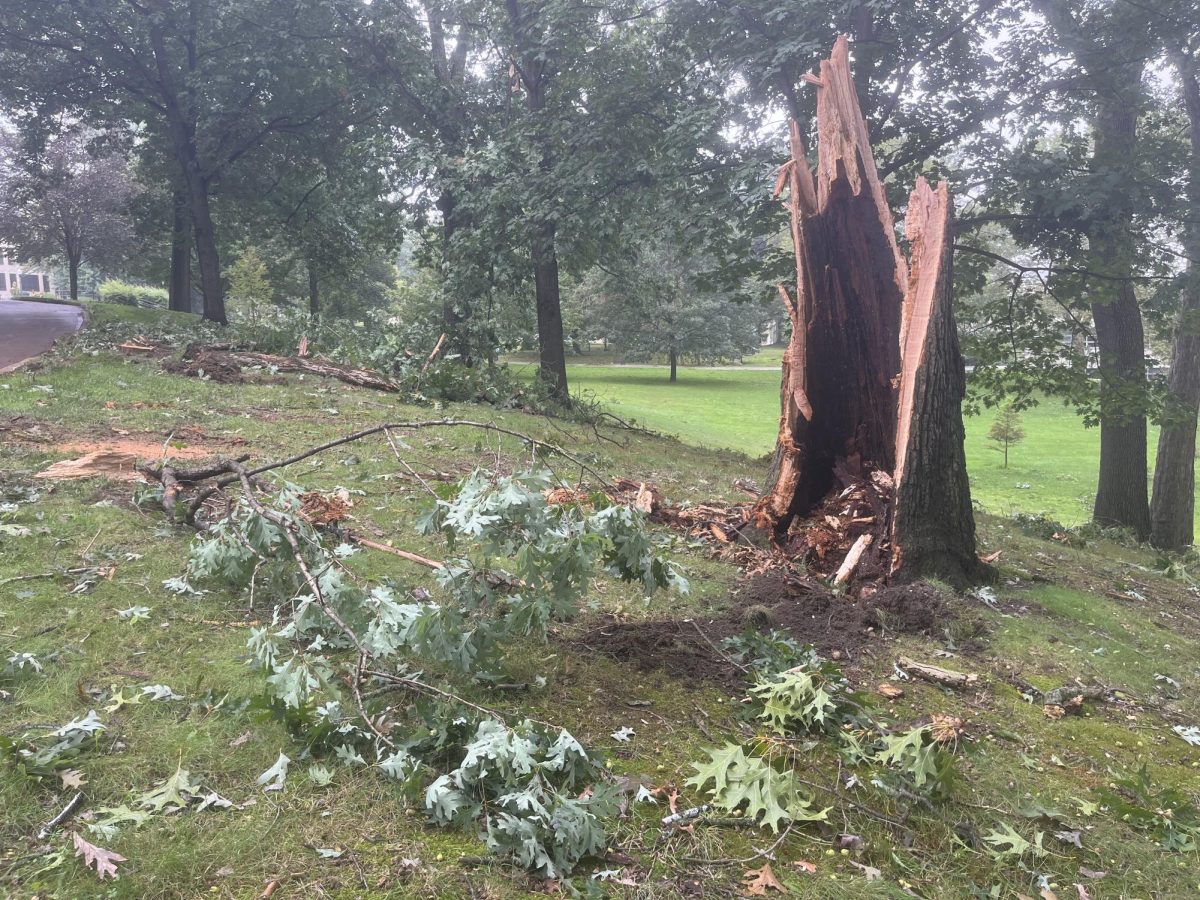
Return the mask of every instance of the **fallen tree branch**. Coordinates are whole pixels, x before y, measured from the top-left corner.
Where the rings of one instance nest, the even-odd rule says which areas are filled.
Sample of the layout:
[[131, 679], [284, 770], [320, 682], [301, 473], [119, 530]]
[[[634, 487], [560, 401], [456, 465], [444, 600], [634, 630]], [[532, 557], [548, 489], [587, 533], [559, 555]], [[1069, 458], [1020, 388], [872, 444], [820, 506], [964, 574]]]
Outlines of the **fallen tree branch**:
[[[214, 482], [203, 487], [192, 500], [185, 518], [186, 523], [194, 525], [196, 516], [205, 501], [223, 488], [240, 481], [242, 471], [252, 482], [258, 475], [294, 464], [331, 449], [381, 433], [389, 436], [390, 430], [419, 430], [443, 427], [459, 427], [472, 428], [513, 437], [525, 443], [534, 450], [560, 456], [590, 475], [606, 487], [613, 487], [612, 483], [599, 471], [578, 457], [559, 446], [493, 423], [461, 419], [442, 419], [417, 421], [384, 423], [340, 437], [283, 459], [249, 468], [240, 467], [250, 457], [242, 456], [233, 461], [225, 460], [192, 469], [171, 469], [171, 476], [176, 482], [193, 484], [215, 477]], [[136, 470], [164, 482], [164, 467], [159, 464], [140, 464]], [[171, 512], [164, 501], [164, 511]]]
[[948, 687], [958, 689], [976, 684], [979, 679], [979, 675], [959, 672], [928, 664], [918, 662], [902, 655], [897, 661], [898, 666], [910, 674], [919, 678]]
[[845, 559], [837, 571], [833, 581], [835, 585], [843, 585], [849, 580], [859, 563], [863, 553], [871, 544], [873, 540], [872, 534], [866, 533], [859, 536], [852, 546]]

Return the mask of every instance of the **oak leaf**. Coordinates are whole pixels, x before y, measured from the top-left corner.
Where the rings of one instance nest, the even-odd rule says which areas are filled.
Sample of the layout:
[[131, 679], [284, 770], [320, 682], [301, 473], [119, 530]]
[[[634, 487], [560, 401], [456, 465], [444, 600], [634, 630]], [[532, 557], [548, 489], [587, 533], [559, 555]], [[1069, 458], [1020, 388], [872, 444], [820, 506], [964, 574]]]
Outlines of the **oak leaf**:
[[115, 880], [117, 876], [117, 863], [125, 862], [126, 858], [117, 853], [105, 849], [92, 844], [80, 837], [78, 833], [73, 833], [73, 840], [76, 851], [74, 855], [83, 857], [85, 865], [95, 869], [102, 881], [107, 877]]
[[744, 888], [747, 894], [761, 896], [765, 895], [769, 889], [781, 892], [785, 891], [783, 885], [777, 880], [768, 862], [760, 869], [752, 870], [744, 874]]

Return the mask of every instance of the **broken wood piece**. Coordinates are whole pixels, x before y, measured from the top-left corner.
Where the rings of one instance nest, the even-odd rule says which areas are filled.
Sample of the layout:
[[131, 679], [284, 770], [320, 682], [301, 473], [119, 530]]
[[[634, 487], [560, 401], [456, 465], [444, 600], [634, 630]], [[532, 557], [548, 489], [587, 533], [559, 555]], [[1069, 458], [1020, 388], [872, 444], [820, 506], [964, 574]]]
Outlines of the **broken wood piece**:
[[77, 792], [59, 813], [39, 830], [37, 834], [37, 840], [44, 840], [61, 825], [72, 817], [80, 806], [84, 798], [83, 792]]
[[94, 477], [105, 477], [116, 480], [131, 481], [142, 480], [142, 476], [136, 469], [137, 457], [131, 453], [106, 448], [91, 452], [74, 459], [62, 460], [35, 474], [34, 478], [43, 479], [66, 480]]
[[157, 347], [137, 341], [130, 341], [118, 345], [118, 349], [124, 353], [154, 353]]
[[424, 374], [440, 353], [447, 339], [447, 334], [443, 332], [440, 336], [433, 349], [422, 366], [421, 373]]
[[963, 673], [928, 664], [918, 662], [910, 658], [901, 656], [897, 661], [897, 665], [903, 670], [916, 677], [951, 688], [959, 689], [978, 683], [979, 675], [972, 673]]
[[444, 563], [404, 550], [396, 548], [356, 535], [351, 534], [347, 536], [354, 542], [366, 547], [391, 554], [407, 560], [416, 563], [435, 569], [444, 569]]
[[842, 585], [848, 581], [859, 563], [863, 553], [873, 543], [873, 536], [868, 533], [859, 536], [852, 546], [845, 559], [835, 574], [834, 585]]
[[296, 356], [299, 358], [304, 358], [308, 356], [309, 342], [306, 335], [302, 335], [298, 347]]

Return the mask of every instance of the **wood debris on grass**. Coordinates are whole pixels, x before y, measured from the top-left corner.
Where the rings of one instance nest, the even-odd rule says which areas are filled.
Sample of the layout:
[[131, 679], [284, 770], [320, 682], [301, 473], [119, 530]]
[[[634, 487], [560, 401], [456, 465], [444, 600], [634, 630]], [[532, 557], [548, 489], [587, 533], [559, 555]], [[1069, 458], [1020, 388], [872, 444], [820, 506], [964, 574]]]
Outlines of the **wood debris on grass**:
[[[201, 375], [222, 383], [239, 383], [243, 381], [243, 368], [265, 368], [273, 372], [298, 373], [334, 378], [350, 385], [392, 393], [399, 393], [400, 387], [387, 378], [375, 372], [334, 362], [323, 357], [287, 356], [240, 349], [230, 345], [202, 345], [192, 344], [187, 346], [179, 360], [164, 360], [163, 368], [171, 373], [197, 377]], [[155, 350], [169, 349], [162, 345], [156, 345]]]

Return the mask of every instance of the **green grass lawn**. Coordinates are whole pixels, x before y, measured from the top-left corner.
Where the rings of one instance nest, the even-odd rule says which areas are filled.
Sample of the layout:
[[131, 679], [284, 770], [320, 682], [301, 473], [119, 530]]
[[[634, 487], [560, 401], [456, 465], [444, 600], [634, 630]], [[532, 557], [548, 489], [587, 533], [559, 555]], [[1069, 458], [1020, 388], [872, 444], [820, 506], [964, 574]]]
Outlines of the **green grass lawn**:
[[[672, 387], [659, 370], [575, 369], [576, 386], [607, 394], [615, 410], [687, 437], [687, 443], [469, 404], [426, 405], [313, 377], [271, 377], [236, 385], [167, 374], [158, 361], [85, 347], [55, 351], [40, 368], [0, 377], [0, 545], [0, 888], [6, 897], [213, 897], [518, 898], [547, 896], [548, 884], [487, 858], [475, 825], [450, 831], [427, 825], [422, 802], [370, 767], [348, 765], [289, 729], [286, 719], [247, 705], [262, 692], [265, 674], [246, 665], [249, 627], [270, 617], [269, 605], [212, 580], [195, 596], [172, 593], [163, 582], [183, 572], [193, 532], [174, 526], [129, 483], [99, 480], [48, 483], [33, 478], [48, 462], [77, 454], [66, 442], [139, 439], [151, 445], [278, 458], [378, 422], [456, 416], [489, 421], [568, 447], [604, 473], [657, 482], [672, 503], [742, 498], [730, 482], [762, 471], [760, 462], [716, 447], [769, 450], [775, 416], [775, 373], [686, 370]], [[958, 775], [947, 799], [926, 806], [872, 787], [872, 767], [838, 756], [829, 735], [813, 734], [793, 763], [830, 809], [828, 824], [801, 823], [778, 836], [723, 816], [662, 836], [668, 802], [637, 803], [610, 824], [609, 855], [583, 865], [576, 887], [595, 872], [616, 871], [633, 886], [594, 884], [598, 894], [650, 900], [743, 895], [746, 873], [765, 862], [754, 853], [773, 847], [772, 866], [787, 895], [814, 899], [992, 897], [1088, 895], [1099, 899], [1197, 897], [1196, 852], [1169, 852], [1106, 804], [1101, 790], [1145, 767], [1154, 785], [1200, 795], [1200, 751], [1171, 729], [1200, 722], [1200, 603], [1179, 571], [1163, 574], [1144, 550], [1102, 539], [1065, 545], [1032, 537], [1011, 521], [985, 515], [978, 520], [982, 550], [1003, 549], [994, 607], [971, 597], [945, 597], [946, 615], [927, 635], [898, 635], [885, 626], [839, 663], [881, 720], [903, 728], [937, 713], [965, 719], [964, 735], [951, 749]], [[565, 639], [599, 628], [667, 619], [698, 629], [727, 611], [741, 611], [745, 564], [714, 552], [714, 545], [659, 528], [693, 584], [690, 595], [652, 596], [604, 577], [593, 583], [578, 622], [556, 623], [549, 641], [514, 640], [504, 663], [517, 692], [464, 678], [451, 681], [470, 701], [560, 724], [608, 757], [612, 774], [677, 791], [680, 811], [706, 801], [687, 781], [707, 748], [758, 739], [762, 725], [748, 719], [743, 686], [633, 665]], [[464, 474], [475, 466], [518, 467], [528, 458], [525, 444], [440, 428], [410, 435], [396, 447], [381, 439], [338, 447], [279, 473], [306, 489], [349, 491], [356, 526], [395, 546], [444, 559], [453, 552], [442, 539], [413, 529], [430, 500], [395, 455], [420, 472]], [[109, 730], [70, 761], [85, 795], [75, 819], [42, 840], [37, 833], [77, 790], [61, 777], [31, 775], [13, 752], [95, 708]], [[97, 830], [102, 810], [144, 806], [142, 795], [182, 768], [235, 807], [162, 813]], [[1050, 452], [1068, 444], [1074, 423], [1046, 408], [1025, 416], [1030, 437], [1004, 479], [1067, 471], [1079, 460]], [[962, 693], [911, 680], [898, 700], [884, 701], [873, 688], [894, 675], [898, 653], [981, 675], [978, 686]], [[1053, 718], [1020, 693], [1022, 681], [1045, 691], [1079, 679], [1120, 689], [1113, 703], [1091, 702], [1079, 715]], [[381, 552], [361, 551], [346, 561], [352, 577], [390, 580], [399, 592], [438, 589], [430, 571]], [[119, 881], [103, 883], [72, 854], [71, 831], [124, 856]], [[283, 791], [265, 792], [256, 779], [283, 751], [294, 763]], [[1004, 827], [1035, 843], [1014, 856], [988, 844]], [[150, 684], [170, 685], [182, 700], [126, 702]], [[96, 308], [94, 320], [151, 324], [143, 313]], [[7, 659], [33, 653], [43, 668], [4, 671]], [[328, 785], [310, 775], [310, 751], [335, 775]], [[993, 451], [972, 449], [976, 468], [996, 469]], [[859, 836], [857, 850], [834, 850], [840, 832]], [[145, 619], [121, 617], [133, 605], [145, 605]], [[407, 729], [410, 708], [397, 703], [396, 719]], [[615, 738], [623, 725], [635, 729], [632, 741]], [[1079, 847], [1052, 835], [1077, 833]]]
[[[770, 453], [774, 445], [779, 415], [779, 374], [774, 371], [738, 371], [701, 368], [681, 368], [676, 384], [669, 383], [665, 369], [576, 365], [568, 368], [572, 391], [596, 397], [616, 414], [698, 446], [738, 450], [756, 458]], [[1007, 515], [1017, 512], [1045, 514], [1069, 526], [1089, 520], [1098, 468], [1099, 430], [1085, 428], [1078, 417], [1055, 401], [1049, 400], [1021, 415], [1027, 439], [1010, 449], [1009, 468], [1003, 469], [1003, 453], [986, 437], [995, 411], [966, 419], [966, 448], [974, 499], [991, 512]], [[1157, 430], [1151, 435], [1150, 460], [1153, 466]], [[767, 348], [764, 353], [778, 353], [777, 348]]]

